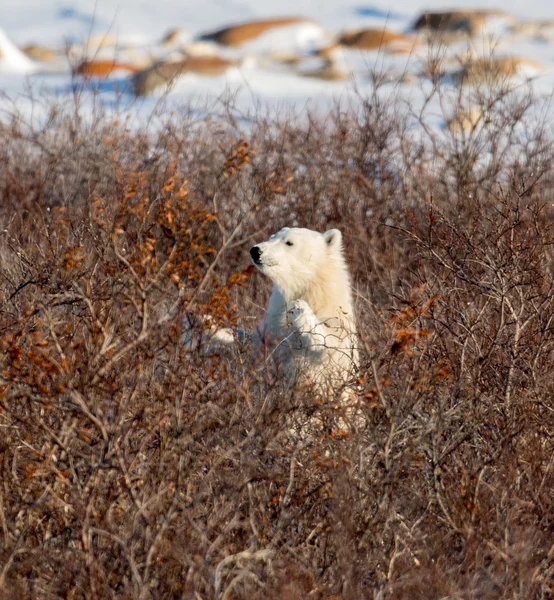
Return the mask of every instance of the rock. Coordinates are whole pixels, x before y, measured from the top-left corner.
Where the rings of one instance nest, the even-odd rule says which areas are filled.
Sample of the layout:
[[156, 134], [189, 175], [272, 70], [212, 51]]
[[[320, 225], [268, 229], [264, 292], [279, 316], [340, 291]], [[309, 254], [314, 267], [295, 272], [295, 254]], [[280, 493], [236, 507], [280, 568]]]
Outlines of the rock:
[[214, 41], [220, 44], [228, 46], [238, 46], [244, 43], [252, 40], [264, 33], [273, 29], [291, 25], [295, 25], [305, 23], [314, 23], [309, 19], [301, 17], [288, 17], [246, 22], [218, 30], [214, 32], [203, 35], [200, 39]]
[[319, 79], [329, 81], [344, 81], [347, 77], [347, 73], [343, 70], [339, 68], [332, 64], [326, 64], [320, 68], [309, 71], [299, 73], [305, 77]]
[[237, 65], [237, 61], [217, 56], [189, 56], [182, 63], [182, 67], [184, 71], [188, 71], [207, 76], [216, 76], [222, 74], [229, 68]]
[[35, 44], [31, 44], [26, 46], [21, 49], [27, 56], [34, 60], [45, 62], [52, 62], [56, 60], [56, 54], [54, 50], [45, 46]]
[[92, 77], [108, 77], [113, 71], [122, 70], [132, 73], [136, 73], [139, 69], [134, 65], [127, 63], [121, 63], [114, 60], [94, 60], [90, 61], [85, 61], [79, 64], [74, 70], [75, 74]]
[[510, 18], [509, 14], [500, 10], [462, 10], [460, 11], [449, 11], [427, 12], [423, 13], [416, 21], [413, 27], [416, 30], [428, 30], [453, 33], [451, 32], [463, 33], [471, 36], [482, 30], [487, 19], [500, 17], [505, 18]]
[[398, 55], [403, 56], [411, 54], [414, 50], [415, 43], [408, 44], [400, 42], [394, 42], [387, 45], [385, 48], [386, 53], [392, 55]]
[[517, 56], [510, 56], [506, 57], [480, 58], [469, 59], [460, 69], [454, 73], [455, 80], [459, 83], [474, 85], [482, 83], [492, 83], [497, 82], [520, 75], [531, 77], [535, 76], [543, 70], [543, 65], [537, 61]]
[[160, 62], [142, 71], [135, 76], [133, 82], [134, 91], [137, 96], [145, 96], [161, 85], [171, 82], [175, 78], [187, 72], [192, 72], [203, 75], [210, 76], [219, 75], [223, 73], [230, 67], [236, 65], [236, 61], [229, 60], [218, 56], [199, 56], [197, 57], [189, 57], [182, 61], [168, 62]]
[[168, 83], [178, 76], [183, 73], [185, 69], [183, 65], [184, 61], [176, 62], [158, 63], [142, 71], [135, 76], [133, 80], [133, 88], [136, 96], [145, 96], [161, 85]]
[[319, 79], [330, 81], [341, 81], [346, 79], [351, 74], [344, 59], [344, 53], [342, 47], [336, 43], [330, 45], [321, 47], [312, 53], [312, 59], [306, 59], [300, 63], [301, 69], [297, 71], [300, 76]]
[[337, 43], [327, 45], [319, 48], [315, 50], [314, 55], [324, 58], [329, 59], [333, 59], [336, 55], [341, 53], [341, 46]]
[[293, 50], [288, 51], [286, 50], [276, 50], [278, 51], [268, 52], [267, 58], [272, 61], [286, 65], [293, 66], [300, 64], [306, 57], [301, 55]]
[[344, 32], [338, 39], [339, 44], [348, 47], [369, 50], [379, 49], [393, 43], [401, 43], [407, 45], [413, 46], [415, 40], [408, 36], [385, 29], [360, 29], [362, 30], [348, 31]]
[[522, 22], [514, 23], [510, 28], [510, 33], [517, 35], [534, 38], [540, 41], [544, 41], [548, 43], [552, 42], [554, 39], [554, 20], [550, 19], [531, 22]]
[[118, 40], [115, 36], [110, 34], [105, 33], [103, 34], [95, 34], [90, 36], [83, 41], [83, 45], [87, 46], [90, 49], [97, 49], [111, 47], [118, 45]]

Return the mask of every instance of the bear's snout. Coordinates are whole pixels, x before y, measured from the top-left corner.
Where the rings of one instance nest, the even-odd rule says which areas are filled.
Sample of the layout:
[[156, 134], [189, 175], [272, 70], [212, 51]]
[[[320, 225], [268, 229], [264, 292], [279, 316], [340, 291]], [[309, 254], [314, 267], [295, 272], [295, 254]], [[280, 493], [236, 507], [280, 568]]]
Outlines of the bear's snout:
[[255, 246], [250, 249], [250, 254], [252, 259], [256, 264], [260, 264], [260, 257], [262, 254], [262, 250], [258, 247], [260, 246]]

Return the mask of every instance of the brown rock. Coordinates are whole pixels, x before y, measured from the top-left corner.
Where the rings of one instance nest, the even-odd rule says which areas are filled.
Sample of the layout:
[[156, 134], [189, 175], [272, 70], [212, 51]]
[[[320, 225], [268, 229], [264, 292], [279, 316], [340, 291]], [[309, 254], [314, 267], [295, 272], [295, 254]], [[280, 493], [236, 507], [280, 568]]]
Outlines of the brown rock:
[[216, 56], [200, 56], [196, 57], [190, 57], [182, 61], [172, 62], [158, 63], [142, 71], [136, 75], [133, 81], [134, 91], [137, 96], [145, 96], [161, 85], [171, 82], [175, 78], [186, 72], [193, 72], [199, 74], [210, 76], [214, 76], [224, 73], [229, 67], [234, 66], [237, 62]]
[[425, 29], [442, 32], [460, 32], [470, 35], [474, 35], [481, 30], [487, 18], [492, 17], [505, 17], [510, 16], [506, 12], [498, 10], [464, 10], [462, 11], [453, 11], [425, 12], [418, 18], [414, 25], [414, 29], [419, 30]]
[[118, 42], [116, 36], [107, 33], [103, 33], [89, 36], [83, 43], [90, 49], [97, 49], [111, 47], [116, 46]]
[[92, 61], [85, 61], [80, 64], [74, 69], [74, 73], [81, 75], [95, 77], [106, 77], [116, 70], [123, 70], [132, 73], [136, 73], [139, 69], [135, 66], [131, 64], [118, 62], [114, 60], [94, 60]]
[[305, 58], [305, 57], [293, 51], [275, 51], [268, 54], [268, 58], [272, 61], [286, 65], [293, 66], [300, 64]]
[[340, 51], [341, 46], [336, 43], [330, 45], [321, 47], [317, 49], [314, 53], [317, 56], [328, 59], [333, 59], [336, 53]]
[[387, 45], [385, 49], [387, 54], [394, 55], [399, 55], [403, 56], [408, 55], [412, 53], [414, 49], [414, 42], [410, 45], [403, 43], [396, 44], [395, 42], [391, 44]]
[[554, 38], [554, 20], [550, 19], [531, 22], [521, 22], [515, 23], [511, 26], [510, 30], [512, 34], [521, 35], [536, 38], [550, 43]]
[[302, 76], [312, 78], [324, 80], [329, 81], [342, 81], [346, 79], [347, 73], [343, 70], [331, 64], [327, 64], [321, 68], [301, 73]]
[[31, 44], [26, 46], [21, 49], [26, 55], [35, 60], [45, 62], [51, 62], [55, 60], [56, 56], [55, 51], [47, 47], [34, 44]]
[[543, 66], [539, 62], [521, 57], [515, 56], [508, 57], [488, 58], [482, 58], [472, 59], [465, 63], [454, 75], [455, 79], [460, 83], [466, 83], [473, 85], [483, 83], [491, 83], [501, 81], [515, 76], [522, 72], [526, 68], [538, 71], [542, 70]]
[[314, 22], [309, 19], [301, 17], [290, 17], [286, 18], [279, 18], [256, 21], [251, 21], [224, 28], [202, 36], [202, 39], [214, 41], [220, 44], [230, 46], [236, 46], [256, 38], [267, 31], [275, 28], [297, 24]]
[[199, 74], [210, 76], [215, 76], [224, 73], [228, 68], [237, 64], [237, 61], [217, 56], [189, 56], [183, 63], [184, 70], [193, 72]]
[[407, 44], [413, 44], [414, 40], [408, 36], [385, 29], [363, 29], [361, 30], [344, 32], [338, 39], [339, 44], [349, 47], [367, 50], [372, 50], [381, 48], [393, 43], [401, 42]]

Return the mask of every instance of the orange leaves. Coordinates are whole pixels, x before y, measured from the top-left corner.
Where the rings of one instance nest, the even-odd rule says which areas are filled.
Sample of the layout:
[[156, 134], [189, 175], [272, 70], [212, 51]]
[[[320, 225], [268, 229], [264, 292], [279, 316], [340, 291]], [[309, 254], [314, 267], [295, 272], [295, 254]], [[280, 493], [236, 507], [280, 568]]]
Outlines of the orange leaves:
[[[412, 363], [413, 367], [411, 389], [428, 390], [432, 384], [449, 377], [450, 373], [450, 368], [441, 362], [437, 364], [433, 359], [434, 354], [431, 339], [433, 321], [432, 316], [433, 306], [438, 299], [436, 295], [424, 298], [425, 284], [412, 288], [407, 299], [402, 302], [406, 305], [388, 318], [392, 328], [392, 343], [390, 349], [391, 357], [405, 357], [419, 360]], [[372, 405], [377, 405], [377, 388], [366, 392], [366, 399]], [[419, 359], [425, 356], [424, 361]], [[386, 387], [383, 381], [382, 386]]]
[[269, 173], [265, 182], [264, 193], [265, 196], [269, 196], [279, 194], [284, 194], [286, 186], [294, 181], [294, 177], [291, 173], [288, 168], [278, 167]]
[[23, 350], [17, 343], [14, 339], [14, 335], [8, 335], [2, 340], [2, 344], [5, 354], [9, 356], [11, 367], [17, 370], [21, 368], [22, 364]]
[[[408, 305], [402, 310], [393, 315], [391, 315], [389, 319], [391, 323], [397, 324], [401, 324], [418, 317], [423, 317], [429, 315], [433, 305], [439, 297], [437, 296], [432, 296], [422, 302], [418, 303], [417, 294], [421, 293], [418, 291], [422, 288], [415, 288], [407, 301]], [[413, 293], [415, 289], [416, 294]]]
[[118, 184], [118, 195], [105, 199], [98, 196], [91, 198], [93, 221], [98, 226], [100, 235], [114, 251], [115, 256], [106, 255], [105, 267], [113, 274], [132, 274], [133, 282], [143, 289], [148, 286], [160, 284], [165, 280], [172, 285], [180, 287], [193, 287], [202, 279], [206, 266], [204, 258], [215, 252], [209, 240], [210, 227], [215, 217], [191, 197], [186, 179], [181, 173], [175, 161], [171, 160], [158, 172], [155, 184], [147, 172], [135, 165], [123, 165], [115, 154], [112, 167]]
[[410, 292], [408, 299], [403, 301], [406, 306], [401, 310], [397, 311], [388, 318], [393, 327], [393, 343], [391, 347], [391, 353], [395, 355], [400, 353], [404, 353], [413, 357], [414, 349], [430, 336], [430, 332], [421, 326], [423, 321], [430, 313], [434, 304], [438, 298], [437, 296], [432, 296], [428, 298], [422, 298], [422, 295], [425, 290], [425, 284], [418, 286], [414, 286]]
[[225, 283], [218, 286], [211, 294], [208, 302], [203, 303], [199, 303], [200, 310], [204, 314], [214, 318], [217, 324], [232, 321], [230, 310], [231, 292], [234, 287], [245, 287], [248, 281], [255, 269], [249, 266], [239, 272], [236, 272], [230, 275]]
[[52, 382], [57, 380], [61, 372], [61, 366], [55, 359], [50, 345], [47, 339], [43, 338], [41, 333], [37, 331], [24, 335], [11, 333], [5, 336], [2, 341], [2, 349], [6, 358], [2, 375], [8, 380], [24, 383], [42, 394], [47, 394], [50, 390], [56, 393], [60, 390], [58, 385], [51, 386]]
[[337, 428], [330, 430], [329, 437], [331, 439], [344, 439], [349, 438], [351, 434], [348, 432], [342, 429], [335, 429]]
[[413, 354], [413, 350], [421, 340], [429, 336], [429, 331], [421, 329], [400, 329], [394, 333], [394, 341], [391, 347], [391, 352], [393, 355], [403, 351], [411, 357]]
[[246, 164], [251, 163], [251, 157], [254, 153], [250, 150], [248, 142], [240, 138], [237, 142], [230, 140], [229, 143], [230, 148], [226, 152], [226, 159], [224, 163], [222, 174], [222, 178], [229, 178], [241, 169]]
[[73, 246], [66, 249], [62, 256], [63, 268], [68, 271], [82, 268], [83, 264], [86, 259], [86, 256], [83, 249], [78, 246]]
[[285, 488], [281, 487], [280, 487], [275, 495], [269, 500], [269, 504], [272, 505], [276, 505], [280, 503], [281, 499], [285, 492]]
[[[116, 398], [132, 411], [136, 395], [146, 394], [150, 400], [132, 415], [137, 422], [148, 421], [152, 412], [165, 410], [173, 388], [157, 391], [161, 381], [172, 380], [175, 389], [183, 384], [173, 376], [182, 336], [180, 313], [185, 305], [213, 317], [215, 321], [229, 323], [235, 309], [231, 303], [232, 288], [245, 285], [254, 268], [215, 269], [212, 264], [222, 245], [221, 224], [207, 206], [204, 194], [195, 194], [176, 160], [165, 157], [154, 163], [117, 152], [118, 140], [109, 140], [115, 151], [105, 156], [99, 176], [75, 186], [79, 191], [64, 206], [38, 207], [32, 232], [21, 231], [12, 280], [6, 288], [16, 292], [5, 311], [0, 344], [3, 406], [22, 406], [32, 427], [36, 417], [54, 430], [63, 425], [66, 415], [73, 415], [70, 428], [75, 448], [87, 446], [87, 453], [96, 451], [99, 440], [106, 440], [104, 418], [108, 422], [117, 409]], [[230, 149], [226, 167], [228, 174], [250, 162], [248, 145], [239, 144]], [[25, 474], [34, 481], [53, 473], [32, 459]], [[153, 373], [148, 391], [140, 388], [148, 370]], [[160, 371], [157, 358], [161, 353], [168, 358]], [[151, 396], [158, 394], [166, 404], [150, 402]], [[216, 418], [207, 427], [219, 427]]]
[[234, 287], [245, 287], [251, 275], [255, 272], [255, 268], [252, 264], [243, 269], [242, 271], [231, 274], [227, 280], [226, 289], [229, 290]]

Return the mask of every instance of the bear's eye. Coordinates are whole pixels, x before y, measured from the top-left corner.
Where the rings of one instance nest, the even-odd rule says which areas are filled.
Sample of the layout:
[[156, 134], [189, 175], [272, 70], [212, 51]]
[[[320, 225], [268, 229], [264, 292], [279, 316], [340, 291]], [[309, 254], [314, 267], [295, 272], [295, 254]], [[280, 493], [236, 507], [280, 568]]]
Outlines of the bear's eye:
[[293, 243], [291, 241], [287, 241], [286, 244], [288, 246], [293, 246]]

